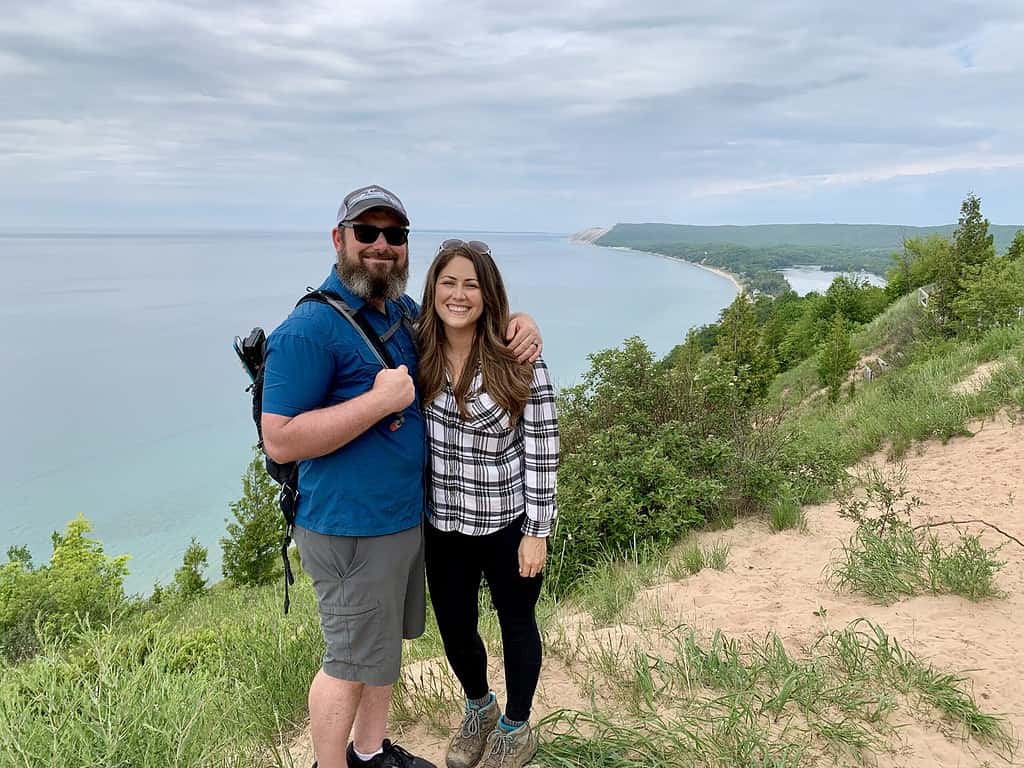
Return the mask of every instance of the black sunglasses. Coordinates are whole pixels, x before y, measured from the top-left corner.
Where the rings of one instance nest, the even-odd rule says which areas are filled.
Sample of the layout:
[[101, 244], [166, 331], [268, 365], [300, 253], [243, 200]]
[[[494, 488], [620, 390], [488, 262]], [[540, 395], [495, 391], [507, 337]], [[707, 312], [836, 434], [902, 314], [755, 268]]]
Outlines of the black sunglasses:
[[464, 241], [460, 239], [454, 238], [444, 240], [440, 245], [437, 251], [437, 254], [462, 247], [465, 247], [481, 255], [491, 256], [491, 250], [487, 243], [478, 240]]
[[388, 245], [395, 246], [405, 245], [408, 241], [408, 229], [400, 226], [379, 227], [366, 224], [347, 222], [341, 222], [339, 226], [351, 228], [357, 241], [364, 244], [373, 244], [382, 233]]

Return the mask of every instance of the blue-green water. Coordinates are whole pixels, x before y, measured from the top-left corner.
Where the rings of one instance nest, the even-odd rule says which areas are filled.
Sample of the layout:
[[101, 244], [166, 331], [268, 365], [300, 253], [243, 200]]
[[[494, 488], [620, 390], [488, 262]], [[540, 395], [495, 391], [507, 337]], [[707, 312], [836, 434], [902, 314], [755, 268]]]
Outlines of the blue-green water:
[[[141, 592], [170, 577], [192, 535], [210, 548], [210, 577], [219, 578], [219, 540], [255, 438], [243, 374], [230, 348], [230, 339], [258, 324], [269, 330], [282, 320], [307, 285], [319, 285], [333, 262], [329, 234], [0, 237], [0, 332], [3, 365], [0, 394], [6, 424], [0, 444], [0, 556], [11, 544], [28, 544], [38, 564], [50, 556], [50, 533], [80, 512], [90, 519], [108, 554], [131, 554], [128, 589]], [[490, 243], [507, 282], [513, 308], [533, 314], [545, 337], [545, 357], [558, 384], [572, 384], [587, 367], [587, 354], [638, 334], [661, 356], [682, 340], [689, 327], [713, 321], [736, 294], [727, 280], [685, 263], [647, 254], [575, 244], [557, 235], [472, 233]], [[423, 275], [438, 240], [453, 233], [422, 233], [412, 236], [410, 293], [420, 295]]]
[[842, 275], [860, 282], [866, 281], [873, 286], [885, 287], [886, 281], [882, 276], [867, 272], [846, 273], [823, 270], [816, 266], [796, 266], [778, 270], [787, 280], [794, 291], [801, 295], [805, 295], [813, 290], [823, 294], [835, 278]]

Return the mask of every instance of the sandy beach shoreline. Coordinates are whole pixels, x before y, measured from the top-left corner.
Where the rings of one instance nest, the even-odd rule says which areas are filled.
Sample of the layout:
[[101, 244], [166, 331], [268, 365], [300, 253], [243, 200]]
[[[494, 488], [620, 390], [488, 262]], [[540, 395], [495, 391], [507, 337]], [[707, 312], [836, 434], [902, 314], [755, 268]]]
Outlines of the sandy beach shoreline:
[[640, 250], [622, 246], [598, 246], [601, 247], [606, 247], [617, 250], [621, 250], [647, 254], [669, 259], [688, 264], [713, 273], [730, 281], [735, 288], [737, 293], [741, 293], [745, 290], [737, 276], [723, 269], [691, 261], [681, 258], [655, 252]]
[[685, 261], [688, 263], [716, 274], [729, 280], [735, 287], [738, 293], [742, 292], [744, 289], [737, 276], [722, 269], [694, 262], [687, 261], [683, 259], [677, 259], [680, 261]]

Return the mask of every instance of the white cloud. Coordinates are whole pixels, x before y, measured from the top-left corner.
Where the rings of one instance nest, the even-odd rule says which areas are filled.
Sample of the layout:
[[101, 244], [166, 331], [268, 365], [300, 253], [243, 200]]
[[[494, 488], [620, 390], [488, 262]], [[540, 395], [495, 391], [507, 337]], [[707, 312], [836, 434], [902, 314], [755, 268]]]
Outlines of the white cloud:
[[727, 179], [705, 182], [689, 191], [690, 196], [695, 197], [786, 189], [810, 188], [829, 185], [858, 185], [909, 177], [921, 177], [963, 171], [982, 171], [1024, 168], [1024, 154], [1010, 155], [991, 155], [980, 153], [948, 157], [942, 157], [830, 174], [808, 175], [767, 179]]
[[[640, 209], [676, 216], [681, 204], [710, 215], [757, 219], [759, 210], [782, 211], [794, 220], [809, 212], [807, 190], [872, 189], [878, 220], [912, 214], [903, 197], [882, 191], [892, 181], [977, 173], [1021, 174], [1020, 149], [1024, 144], [1024, 100], [1017, 97], [1024, 60], [1024, 9], [1012, 1], [892, 4], [873, 0], [843, 7], [800, 0], [735, 5], [723, 10], [681, 11], [678, 3], [592, 0], [572, 5], [528, 0], [511, 7], [493, 0], [470, 2], [281, 0], [215, 3], [160, 0], [41, 0], [14, 3], [0, 20], [1, 199], [62, 197], [73, 215], [75, 194], [119, 224], [119, 205], [153, 199], [156, 218], [193, 197], [216, 210], [217, 200], [256, 199], [287, 213], [267, 226], [307, 226], [319, 213], [319, 201], [372, 178], [419, 202], [422, 224], [566, 229], [605, 222]], [[0, 213], [0, 226], [18, 226], [11, 213]], [[296, 199], [310, 211], [296, 219]], [[448, 210], [475, 221], [451, 221]]]

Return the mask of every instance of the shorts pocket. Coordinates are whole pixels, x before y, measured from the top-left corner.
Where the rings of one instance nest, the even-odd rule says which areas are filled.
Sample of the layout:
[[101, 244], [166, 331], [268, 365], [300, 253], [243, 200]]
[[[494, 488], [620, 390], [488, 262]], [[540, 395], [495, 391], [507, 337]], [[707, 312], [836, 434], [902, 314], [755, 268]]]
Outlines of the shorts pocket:
[[349, 665], [365, 667], [374, 667], [382, 664], [384, 645], [382, 634], [381, 605], [377, 604], [349, 605], [325, 604], [320, 607], [326, 645], [326, 661], [334, 661]]

